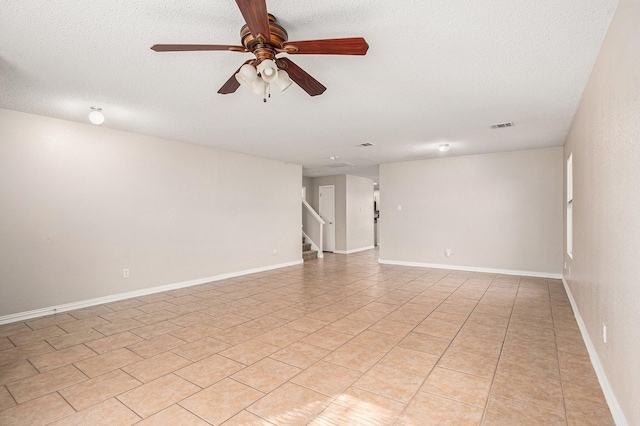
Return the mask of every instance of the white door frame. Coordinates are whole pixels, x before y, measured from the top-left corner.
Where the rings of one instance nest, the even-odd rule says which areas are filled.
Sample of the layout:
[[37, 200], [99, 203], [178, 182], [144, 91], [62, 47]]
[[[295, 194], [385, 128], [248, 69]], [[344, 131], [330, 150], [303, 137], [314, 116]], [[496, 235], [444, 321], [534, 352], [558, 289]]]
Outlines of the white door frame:
[[[323, 242], [323, 251], [334, 252], [335, 250], [335, 185], [324, 185], [319, 187], [319, 202], [318, 206], [319, 210], [318, 214], [319, 213], [323, 220], [325, 220]], [[331, 204], [332, 210], [331, 214], [331, 218], [325, 218], [323, 215], [323, 198], [322, 194], [324, 189], [328, 189], [331, 188], [331, 192], [333, 195], [333, 199]]]

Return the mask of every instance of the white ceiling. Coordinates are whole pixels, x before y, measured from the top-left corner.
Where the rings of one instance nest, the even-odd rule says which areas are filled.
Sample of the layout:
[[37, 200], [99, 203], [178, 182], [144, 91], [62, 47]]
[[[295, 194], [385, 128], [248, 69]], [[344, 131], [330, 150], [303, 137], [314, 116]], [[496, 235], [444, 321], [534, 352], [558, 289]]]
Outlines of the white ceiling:
[[[296, 85], [282, 93], [275, 91], [267, 104], [244, 87], [229, 95], [218, 95], [217, 90], [251, 54], [230, 52], [153, 52], [149, 46], [158, 43], [204, 43], [240, 45], [239, 31], [244, 22], [234, 0], [111, 0], [102, 2], [75, 0], [0, 0], [0, 107], [85, 123], [91, 106], [102, 107], [107, 118], [103, 126], [266, 157], [303, 165], [305, 177], [348, 173], [377, 179], [378, 164], [408, 160], [557, 146], [562, 146], [618, 0], [428, 0], [369, 0], [267, 1], [268, 9], [289, 32], [289, 41], [364, 36], [370, 46], [367, 56], [330, 56], [290, 55], [291, 59], [328, 88], [322, 96], [310, 97]], [[513, 127], [492, 131], [490, 124], [514, 122]], [[452, 146], [447, 154], [438, 153], [437, 146], [444, 141]], [[352, 163], [352, 167], [332, 168], [324, 166], [333, 162]], [[365, 141], [376, 145], [367, 149], [357, 146]]]

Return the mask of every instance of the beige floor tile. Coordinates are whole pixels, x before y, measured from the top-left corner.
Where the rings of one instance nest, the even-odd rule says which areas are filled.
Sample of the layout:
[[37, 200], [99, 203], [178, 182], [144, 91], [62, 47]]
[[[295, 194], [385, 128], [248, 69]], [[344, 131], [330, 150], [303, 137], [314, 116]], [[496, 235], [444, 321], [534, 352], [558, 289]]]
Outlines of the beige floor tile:
[[354, 384], [355, 387], [374, 393], [405, 404], [409, 401], [418, 390], [424, 381], [424, 377], [420, 376], [401, 370], [380, 365], [377, 365], [373, 367]]
[[383, 365], [401, 370], [420, 376], [424, 378], [428, 375], [439, 360], [438, 356], [415, 350], [402, 347], [396, 347], [389, 352], [379, 361], [379, 365]]
[[331, 351], [301, 342], [296, 342], [270, 355], [271, 358], [281, 361], [300, 368], [306, 368], [323, 358], [331, 352]]
[[72, 365], [68, 365], [63, 367], [33, 376], [7, 385], [8, 389], [19, 404], [78, 383], [89, 379], [82, 372]]
[[61, 313], [42, 317], [37, 319], [29, 320], [25, 322], [30, 328], [34, 330], [38, 330], [52, 327], [61, 324], [77, 321], [75, 318], [68, 313]]
[[171, 351], [192, 361], [198, 361], [217, 353], [230, 347], [228, 343], [208, 337], [203, 339], [191, 342], [178, 347]]
[[175, 374], [203, 388], [207, 387], [245, 368], [245, 365], [219, 355], [214, 355], [205, 359], [192, 364], [179, 370], [177, 370]]
[[169, 333], [176, 332], [183, 328], [175, 324], [168, 321], [161, 321], [149, 325], [145, 325], [141, 327], [133, 328], [131, 332], [143, 338], [148, 340], [158, 336], [165, 335]]
[[239, 325], [233, 327], [218, 331], [210, 335], [210, 337], [226, 342], [232, 345], [237, 345], [252, 339], [262, 334], [261, 332], [256, 329], [244, 326], [245, 325]]
[[125, 318], [106, 324], [100, 325], [93, 328], [106, 336], [110, 336], [138, 328], [145, 325], [145, 324], [136, 320], [132, 318]]
[[280, 348], [276, 346], [256, 340], [250, 340], [232, 347], [224, 351], [220, 352], [220, 355], [242, 363], [246, 365], [252, 364], [279, 350]]
[[302, 332], [285, 327], [279, 327], [275, 329], [260, 335], [256, 337], [256, 339], [269, 344], [280, 347], [284, 347], [293, 343], [307, 336], [307, 333]]
[[364, 331], [353, 338], [349, 343], [384, 352], [388, 351], [398, 343], [402, 337], [383, 333], [369, 329]]
[[384, 426], [395, 424], [396, 419], [400, 416], [401, 412], [405, 409], [406, 405], [390, 399], [355, 387], [351, 387], [341, 395], [321, 413], [319, 417], [325, 419], [333, 424], [338, 425]]
[[509, 352], [503, 352], [499, 362], [497, 371], [508, 374], [525, 375], [535, 379], [539, 378], [560, 379], [560, 372], [557, 359], [552, 357], [540, 357], [528, 354]]
[[381, 359], [386, 354], [383, 352], [350, 344], [347, 343], [324, 358], [325, 361], [362, 372], [365, 372]]
[[70, 416], [64, 418], [51, 424], [55, 426], [83, 426], [87, 425], [96, 426], [126, 425], [139, 424], [140, 417], [116, 399], [114, 398], [102, 402], [87, 409], [76, 413]]
[[121, 368], [127, 373], [144, 383], [146, 383], [173, 372], [191, 364], [189, 360], [176, 354], [170, 352], [166, 352], [134, 363]]
[[267, 393], [273, 390], [299, 373], [301, 369], [285, 363], [269, 358], [265, 358], [252, 365], [232, 375], [231, 378], [237, 381], [247, 385], [262, 392]]
[[33, 376], [40, 373], [27, 361], [19, 361], [15, 363], [0, 366], [0, 385], [5, 385], [29, 377]]
[[11, 395], [5, 386], [0, 386], [0, 411], [11, 407], [15, 405], [16, 405], [16, 403]]
[[306, 343], [329, 350], [335, 350], [353, 338], [352, 335], [326, 329], [321, 329], [300, 340], [301, 342]]
[[301, 386], [291, 383], [286, 383], [253, 404], [247, 410], [256, 415], [276, 425], [306, 425], [324, 409], [330, 401], [329, 397]]
[[504, 345], [501, 340], [497, 340], [489, 339], [471, 334], [468, 333], [457, 336], [452, 342], [449, 349], [459, 351], [471, 353], [489, 357], [498, 358]]
[[243, 410], [220, 425], [223, 426], [275, 426], [271, 423], [250, 412]]
[[64, 401], [62, 397], [56, 393], [52, 393], [27, 402], [17, 405], [0, 412], [0, 425], [23, 426], [33, 426], [46, 425], [56, 420], [75, 413], [72, 407]]
[[22, 333], [33, 330], [23, 322], [16, 322], [12, 323], [0, 325], [0, 337], [4, 337]]
[[40, 341], [48, 339], [54, 337], [62, 335], [67, 334], [64, 330], [56, 326], [49, 327], [35, 330], [9, 336], [8, 336], [12, 343], [17, 346], [21, 346]]
[[415, 326], [414, 324], [408, 324], [404, 322], [393, 321], [388, 319], [383, 319], [372, 325], [369, 330], [387, 334], [400, 337], [403, 337], [409, 333]]
[[68, 387], [59, 391], [59, 392], [74, 409], [78, 411], [82, 410], [141, 385], [142, 383], [121, 370], [115, 370], [100, 376]]
[[95, 377], [114, 370], [134, 363], [142, 360], [143, 358], [136, 354], [125, 348], [121, 348], [85, 360], [73, 363], [73, 364], [89, 377]]
[[[139, 321], [147, 325], [154, 324], [163, 321], [172, 319], [180, 315], [176, 314], [178, 313], [171, 312], [167, 310], [161, 310], [149, 313], [145, 313], [141, 315], [135, 317], [135, 320]], [[177, 325], [174, 321], [172, 323]]]
[[312, 333], [328, 325], [329, 322], [306, 317], [301, 318], [297, 319], [290, 322], [285, 325], [288, 328], [307, 333]]
[[93, 329], [90, 328], [63, 335], [62, 335], [47, 339], [47, 342], [52, 345], [55, 349], [59, 350], [84, 343], [94, 341], [105, 336]]
[[138, 387], [118, 396], [119, 400], [141, 417], [145, 418], [170, 406], [186, 398], [200, 390], [197, 386], [173, 374], [169, 374], [146, 384]]
[[595, 404], [587, 400], [576, 400], [566, 399], [566, 413], [568, 424], [571, 426], [614, 426], [615, 424], [610, 411], [607, 405]]
[[519, 401], [527, 404], [536, 405], [543, 408], [564, 414], [564, 403], [561, 385], [559, 380], [546, 378], [540, 378], [533, 380], [528, 376], [504, 373], [497, 373], [494, 379], [494, 383], [491, 392], [494, 395]]
[[136, 424], [138, 426], [163, 426], [167, 425], [186, 426], [208, 426], [209, 424], [197, 416], [187, 410], [176, 404], [175, 404], [159, 412]]
[[0, 337], [0, 351], [2, 351], [8, 349], [14, 348], [16, 346], [6, 337]]
[[411, 332], [398, 343], [398, 346], [423, 352], [434, 355], [441, 356], [452, 342], [450, 340], [438, 338], [433, 336], [412, 332]]
[[262, 397], [264, 394], [250, 387], [230, 379], [225, 379], [201, 391], [181, 402], [179, 405], [212, 424], [218, 425], [229, 419]]
[[422, 392], [419, 392], [411, 401], [399, 419], [399, 423], [406, 426], [449, 425], [463, 426], [468, 425], [479, 425], [483, 414], [483, 409], [431, 394]]
[[64, 349], [31, 358], [28, 360], [41, 372], [43, 372], [51, 370], [80, 361], [97, 356], [97, 354], [86, 346], [84, 345], [77, 345]]
[[494, 358], [467, 352], [463, 352], [450, 349], [445, 352], [437, 366], [481, 377], [492, 379], [496, 370], [497, 363], [498, 359]]
[[126, 346], [128, 349], [144, 358], [149, 358], [164, 352], [170, 351], [186, 344], [186, 342], [168, 334], [162, 334], [134, 344]]
[[358, 334], [371, 327], [371, 323], [360, 321], [358, 321], [346, 318], [343, 318], [326, 326], [326, 329], [354, 336]]
[[[73, 333], [78, 331], [87, 329], [104, 324], [108, 323], [109, 321], [102, 317], [96, 315], [107, 315], [115, 312], [110, 309], [104, 308], [101, 313], [82, 319], [75, 321], [61, 324], [57, 325], [68, 333]], [[105, 305], [100, 305], [95, 307], [98, 308], [102, 307]]]
[[501, 426], [507, 425], [512, 426], [527, 426], [536, 425], [563, 426], [567, 424], [564, 414], [548, 410], [538, 406], [532, 405], [517, 401], [493, 395], [489, 399], [483, 424], [488, 426], [492, 425]]
[[170, 335], [186, 342], [191, 342], [203, 339], [203, 338], [216, 333], [220, 331], [220, 329], [204, 323], [182, 326], [183, 328], [170, 333]]
[[306, 369], [291, 380], [294, 383], [331, 397], [337, 397], [354, 383], [357, 379], [361, 377], [362, 373], [348, 368], [322, 361], [321, 361]]
[[429, 317], [413, 329], [413, 332], [427, 335], [443, 339], [451, 340], [455, 337], [461, 326], [451, 324], [437, 319], [429, 318]]
[[420, 389], [420, 391], [431, 393], [463, 403], [475, 406], [484, 409], [488, 398], [492, 380], [455, 371], [437, 367], [430, 374]]
[[143, 339], [127, 331], [121, 333], [115, 334], [86, 343], [85, 345], [95, 351], [96, 353], [101, 354], [138, 343], [143, 341]]

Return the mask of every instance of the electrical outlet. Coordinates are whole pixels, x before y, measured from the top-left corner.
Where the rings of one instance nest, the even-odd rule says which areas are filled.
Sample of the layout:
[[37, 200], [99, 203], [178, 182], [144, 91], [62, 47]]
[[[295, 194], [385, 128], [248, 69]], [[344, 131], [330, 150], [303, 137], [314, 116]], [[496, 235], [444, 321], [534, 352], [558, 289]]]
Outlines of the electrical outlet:
[[607, 343], [607, 328], [606, 324], [603, 323], [602, 326], [602, 333], [603, 343]]
[[130, 276], [129, 273], [129, 269], [123, 269], [123, 278], [128, 278]]
[[277, 255], [277, 249], [274, 248], [272, 253], [273, 253], [274, 256]]
[[445, 251], [445, 255], [448, 257], [450, 257], [452, 253], [452, 250], [450, 249], [446, 249]]

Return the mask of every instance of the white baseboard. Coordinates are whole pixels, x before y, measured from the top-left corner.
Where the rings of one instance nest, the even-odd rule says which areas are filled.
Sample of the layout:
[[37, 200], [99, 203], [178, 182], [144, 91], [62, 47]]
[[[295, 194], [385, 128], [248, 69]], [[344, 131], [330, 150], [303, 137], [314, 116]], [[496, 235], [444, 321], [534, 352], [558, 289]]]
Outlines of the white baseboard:
[[385, 264], [406, 266], [421, 267], [439, 269], [446, 269], [462, 271], [503, 274], [506, 275], [519, 275], [524, 276], [545, 278], [558, 279], [562, 279], [562, 274], [558, 274], [543, 272], [516, 270], [511, 270], [491, 268], [472, 267], [456, 265], [438, 264], [399, 261], [379, 259], [379, 264]]
[[562, 281], [567, 294], [583, 339], [590, 357], [591, 362], [596, 374], [615, 423], [617, 426], [627, 426], [629, 425], [619, 404], [600, 361], [597, 352], [588, 332], [585, 324], [581, 317], [580, 313], [567, 282], [563, 276]]
[[112, 295], [54, 306], [23, 312], [2, 316], [0, 316], [0, 325], [44, 316], [83, 308], [136, 297], [203, 284], [215, 281], [261, 272], [302, 264], [304, 260], [300, 259], [295, 261], [251, 269], [209, 277], [160, 286], [152, 287], [134, 291]]
[[333, 253], [340, 254], [350, 254], [368, 250], [376, 248], [373, 245], [371, 246], [363, 247], [361, 248], [343, 251], [344, 250], [334, 250]]

